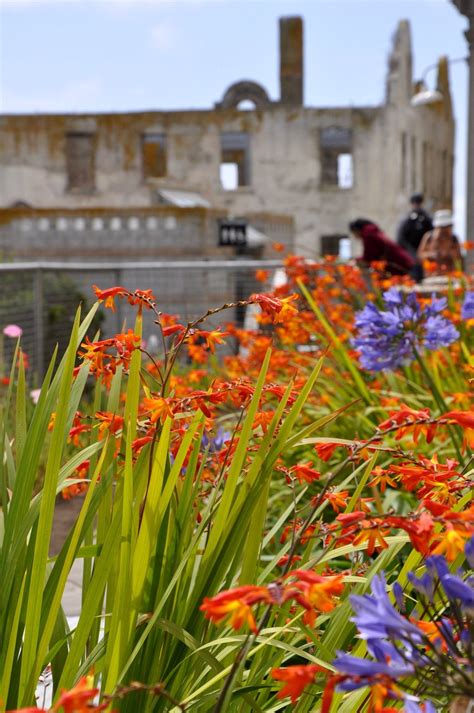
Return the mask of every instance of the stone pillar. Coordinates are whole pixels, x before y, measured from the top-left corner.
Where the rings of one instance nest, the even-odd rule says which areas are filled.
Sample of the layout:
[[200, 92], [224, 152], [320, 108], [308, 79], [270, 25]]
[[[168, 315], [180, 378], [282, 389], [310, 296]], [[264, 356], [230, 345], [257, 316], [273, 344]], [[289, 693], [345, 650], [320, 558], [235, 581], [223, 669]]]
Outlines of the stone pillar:
[[291, 105], [303, 105], [303, 19], [300, 17], [286, 17], [280, 19], [280, 100], [282, 104]]
[[[466, 209], [467, 213], [466, 218], [466, 240], [470, 242], [474, 242], [474, 14], [469, 17], [469, 27], [465, 33], [469, 48], [469, 82], [468, 105], [468, 126], [467, 149], [467, 172]], [[471, 269], [473, 269], [473, 252], [471, 249], [470, 253]]]
[[[468, 121], [467, 152], [467, 177], [466, 200], [466, 240], [472, 243], [474, 240], [474, 0], [451, 0], [460, 13], [467, 17], [469, 24], [468, 28], [465, 33], [469, 49], [468, 63], [469, 67]], [[472, 273], [474, 270], [474, 250], [468, 250], [466, 269]]]

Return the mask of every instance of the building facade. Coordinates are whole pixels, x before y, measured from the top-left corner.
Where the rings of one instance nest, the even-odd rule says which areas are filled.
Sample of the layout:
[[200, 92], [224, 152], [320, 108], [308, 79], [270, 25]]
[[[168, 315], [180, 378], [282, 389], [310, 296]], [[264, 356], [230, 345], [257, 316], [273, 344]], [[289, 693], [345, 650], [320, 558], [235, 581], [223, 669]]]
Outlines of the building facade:
[[438, 67], [438, 85], [444, 100], [433, 106], [411, 107], [410, 100], [421, 84], [413, 82], [410, 29], [408, 21], [398, 23], [388, 61], [385, 100], [380, 106], [345, 108], [313, 108], [304, 105], [303, 19], [296, 17], [280, 19], [280, 97], [272, 101], [264, 87], [248, 79], [231, 85], [212, 109], [199, 111], [156, 111], [84, 115], [4, 115], [0, 117], [0, 212], [4, 214], [3, 224], [28, 210], [80, 211], [149, 209], [170, 202], [165, 197], [174, 191], [197, 192], [211, 208], [229, 216], [285, 214], [294, 220], [294, 244], [289, 234], [281, 240], [295, 251], [311, 256], [337, 252], [339, 238], [347, 234], [347, 222], [362, 215], [379, 223], [392, 235], [413, 191], [423, 191], [429, 208], [451, 207], [454, 127], [446, 59], [441, 58]]

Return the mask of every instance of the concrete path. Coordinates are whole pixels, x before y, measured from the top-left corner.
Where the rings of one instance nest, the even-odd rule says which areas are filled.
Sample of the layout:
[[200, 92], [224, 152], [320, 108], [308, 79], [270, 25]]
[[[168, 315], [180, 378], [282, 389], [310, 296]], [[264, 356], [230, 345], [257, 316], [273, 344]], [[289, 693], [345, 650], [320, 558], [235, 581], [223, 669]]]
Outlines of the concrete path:
[[[60, 495], [56, 502], [50, 551], [51, 556], [57, 554], [60, 550], [75, 521], [83, 503], [83, 498], [79, 497], [69, 500], [64, 500]], [[72, 568], [66, 584], [62, 602], [65, 613], [71, 626], [77, 619], [81, 610], [81, 588], [82, 580], [83, 560], [76, 560]]]

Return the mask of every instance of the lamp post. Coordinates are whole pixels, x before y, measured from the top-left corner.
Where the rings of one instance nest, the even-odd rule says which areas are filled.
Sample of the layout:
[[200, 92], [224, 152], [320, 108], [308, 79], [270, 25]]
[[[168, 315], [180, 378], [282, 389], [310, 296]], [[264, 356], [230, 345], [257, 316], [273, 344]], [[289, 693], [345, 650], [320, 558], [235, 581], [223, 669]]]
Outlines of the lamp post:
[[[437, 89], [423, 89], [413, 95], [410, 101], [411, 106], [417, 107], [418, 106], [435, 104], [443, 100], [443, 94]], [[426, 87], [426, 77], [429, 72], [439, 67], [438, 63], [426, 67], [423, 73], [421, 81], [421, 86]], [[447, 63], [450, 65], [456, 63], [468, 61], [468, 57], [461, 57], [463, 58], [447, 59]]]
[[[471, 242], [474, 238], [474, 0], [451, 0], [461, 14], [466, 16], [469, 23], [465, 34], [468, 44], [469, 53], [468, 57], [469, 71], [468, 116], [467, 162], [467, 180], [466, 203], [466, 239]], [[471, 259], [471, 270], [472, 268], [472, 257]]]

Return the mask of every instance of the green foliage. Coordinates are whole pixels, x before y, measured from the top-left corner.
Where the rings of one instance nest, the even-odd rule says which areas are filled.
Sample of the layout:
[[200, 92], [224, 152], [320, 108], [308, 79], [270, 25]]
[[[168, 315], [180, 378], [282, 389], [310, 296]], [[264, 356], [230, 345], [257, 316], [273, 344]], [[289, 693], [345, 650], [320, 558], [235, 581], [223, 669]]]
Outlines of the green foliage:
[[[230, 416], [239, 426], [234, 450], [211, 491], [202, 495], [204, 414], [198, 409], [184, 431], [173, 459], [169, 456], [173, 419], [159, 421], [152, 441], [134, 455], [142, 392], [149, 394], [150, 376], [143, 371], [141, 350], [133, 350], [127, 376], [118, 368], [107, 392], [97, 385], [92, 398], [83, 399], [88, 380], [87, 362], [73, 378], [77, 350], [97, 316], [95, 306], [81, 323], [77, 312], [66, 352], [58, 366], [52, 358], [34, 409], [28, 402], [23, 366], [12, 380], [0, 412], [4, 456], [0, 461], [0, 572], [0, 707], [9, 709], [34, 705], [37, 680], [47, 665], [51, 663], [54, 700], [92, 670], [103, 700], [115, 697], [113, 708], [124, 713], [170, 711], [275, 711], [287, 709], [288, 699], [279, 702], [270, 669], [297, 663], [315, 663], [330, 669], [336, 650], [350, 646], [355, 634], [347, 594], [366, 592], [375, 573], [399, 567], [401, 584], [406, 584], [406, 572], [419, 561], [405, 534], [387, 537], [387, 548], [369, 558], [366, 568], [347, 577], [347, 587], [337, 608], [320, 614], [313, 630], [289, 604], [259, 612], [262, 624], [256, 636], [209, 623], [200, 610], [203, 599], [233, 586], [281, 581], [277, 562], [292, 551], [292, 538], [279, 542], [276, 538], [296, 513], [307, 519], [305, 525], [330, 522], [328, 502], [319, 497], [312, 509], [303, 504], [304, 496], [313, 494], [311, 484], [296, 492], [274, 477], [277, 465], [298, 463], [330, 434], [343, 445], [357, 449], [356, 439], [370, 438], [383, 410], [343, 344], [309, 294], [308, 301], [334, 345], [335, 355], [347, 370], [339, 399], [317, 406], [314, 395], [334, 391], [320, 359], [299, 385], [296, 399], [290, 399], [295, 383], [290, 380], [264, 433], [255, 436], [254, 422], [269, 373], [272, 352], [266, 352], [251, 400], [242, 414]], [[434, 388], [430, 389], [417, 368], [407, 367], [403, 374], [388, 376], [383, 397], [401, 399], [413, 407], [435, 406], [461, 383], [456, 365], [447, 363], [442, 380], [434, 368]], [[78, 517], [58, 556], [49, 557], [55, 498], [63, 488], [77, 481], [76, 468], [85, 460], [90, 460], [89, 485]], [[385, 465], [387, 456], [382, 448], [360, 464], [345, 457], [323, 475], [336, 493], [348, 489], [351, 493], [344, 512], [353, 512], [377, 465]], [[78, 407], [118, 414], [122, 390], [126, 394], [123, 427], [118, 437], [102, 437], [97, 428], [90, 430], [88, 444], [73, 452], [67, 440]], [[355, 561], [367, 544], [336, 545], [318, 537], [304, 545], [300, 566], [321, 573], [327, 566], [337, 570], [348, 555]], [[76, 559], [84, 560], [83, 607], [77, 624], [71, 629], [60, 606], [68, 576]], [[314, 685], [311, 695], [303, 695], [295, 708], [302, 713], [318, 709], [321, 684]], [[152, 695], [144, 688], [122, 696], [117, 694], [132, 682], [165, 688], [163, 695]], [[359, 692], [339, 704], [342, 711], [363, 709], [364, 696]], [[396, 503], [377, 491], [378, 505], [404, 510], [404, 495], [395, 495]], [[457, 431], [442, 443], [439, 452], [446, 457], [461, 443]], [[43, 487], [34, 492], [40, 463], [46, 462]], [[141, 315], [133, 332], [141, 336]], [[50, 439], [47, 431], [54, 412], [54, 425]]]

